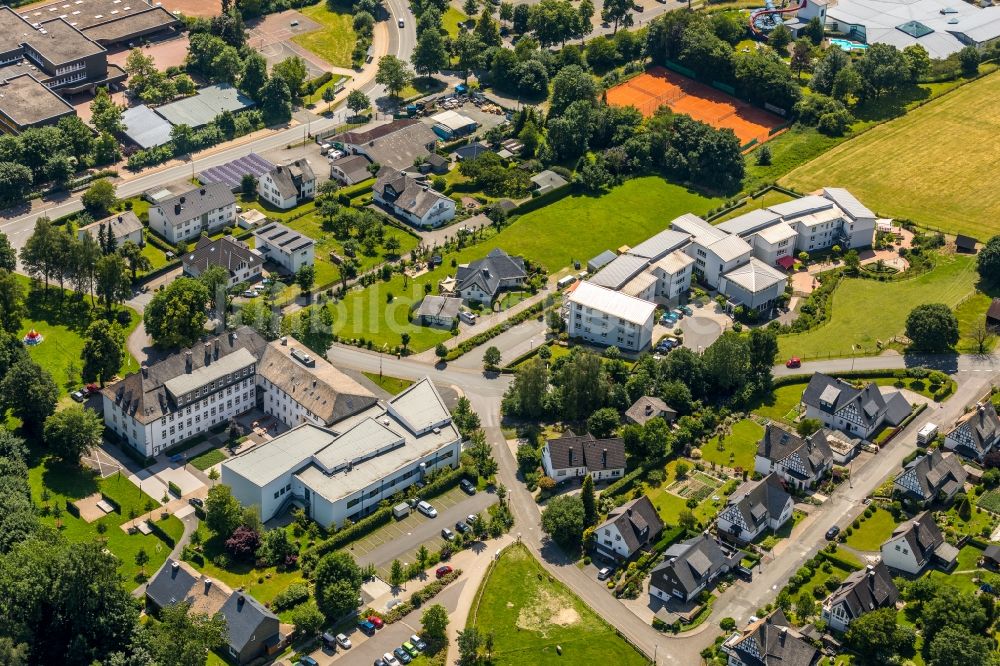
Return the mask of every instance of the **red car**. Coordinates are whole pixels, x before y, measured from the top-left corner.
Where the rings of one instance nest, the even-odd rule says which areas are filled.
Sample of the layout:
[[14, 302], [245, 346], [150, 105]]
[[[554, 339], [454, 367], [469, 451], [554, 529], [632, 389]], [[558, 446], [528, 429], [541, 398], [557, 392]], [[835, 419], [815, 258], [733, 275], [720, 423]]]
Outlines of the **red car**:
[[799, 368], [801, 365], [801, 360], [797, 357], [791, 357], [786, 363], [786, 368]]
[[453, 571], [452, 567], [448, 566], [449, 565], [445, 565], [440, 567], [436, 570], [436, 577], [440, 579]]
[[376, 615], [372, 615], [367, 618], [369, 622], [373, 624], [376, 629], [380, 629], [384, 627], [384, 622], [381, 618]]

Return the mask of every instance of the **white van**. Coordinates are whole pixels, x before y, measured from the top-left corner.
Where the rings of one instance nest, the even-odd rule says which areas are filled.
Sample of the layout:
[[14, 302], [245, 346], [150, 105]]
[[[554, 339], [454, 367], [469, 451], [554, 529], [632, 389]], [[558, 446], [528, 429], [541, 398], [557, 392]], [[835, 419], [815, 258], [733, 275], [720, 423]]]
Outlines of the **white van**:
[[470, 325], [474, 325], [477, 320], [477, 316], [475, 313], [463, 310], [459, 312], [459, 319], [463, 322]]
[[421, 513], [430, 518], [434, 518], [437, 516], [437, 512], [435, 508], [431, 506], [428, 502], [424, 501], [420, 501], [417, 505], [417, 510]]
[[938, 433], [938, 426], [933, 423], [927, 423], [917, 432], [917, 444], [925, 444], [929, 443], [935, 439]]

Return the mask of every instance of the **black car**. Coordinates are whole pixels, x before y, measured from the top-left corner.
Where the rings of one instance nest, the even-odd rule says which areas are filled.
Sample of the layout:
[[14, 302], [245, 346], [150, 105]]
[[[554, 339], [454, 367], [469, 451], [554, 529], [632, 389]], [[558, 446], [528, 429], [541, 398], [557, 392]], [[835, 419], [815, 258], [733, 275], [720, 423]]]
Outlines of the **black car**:
[[835, 525], [828, 530], [825, 535], [826, 540], [833, 541], [839, 535], [840, 531], [840, 527]]
[[461, 534], [465, 534], [470, 531], [469, 525], [462, 521], [458, 521], [455, 525], [456, 530]]
[[474, 495], [476, 492], [476, 486], [467, 479], [462, 479], [459, 485], [463, 491], [470, 495]]
[[188, 501], [190, 505], [201, 508], [205, 505], [202, 499], [195, 497], [191, 497]]

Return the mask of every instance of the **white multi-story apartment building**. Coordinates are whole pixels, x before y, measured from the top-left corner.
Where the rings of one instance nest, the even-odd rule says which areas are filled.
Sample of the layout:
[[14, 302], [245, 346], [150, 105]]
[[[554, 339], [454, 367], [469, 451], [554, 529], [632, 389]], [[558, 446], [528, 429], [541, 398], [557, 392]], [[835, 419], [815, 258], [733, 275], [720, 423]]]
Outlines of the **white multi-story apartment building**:
[[149, 224], [151, 229], [172, 244], [199, 238], [203, 232], [212, 233], [228, 226], [236, 226], [236, 199], [227, 185], [223, 183], [212, 183], [177, 195], [151, 206], [149, 210]]
[[266, 261], [271, 261], [288, 273], [295, 274], [302, 266], [313, 265], [315, 260], [315, 241], [310, 238], [279, 223], [270, 223], [254, 231], [255, 245], [256, 249]]
[[278, 208], [284, 210], [292, 208], [304, 201], [315, 197], [316, 191], [316, 178], [308, 160], [302, 158], [283, 165], [279, 165], [270, 171], [262, 175], [258, 182], [257, 192], [262, 198]]
[[684, 252], [694, 260], [694, 270], [699, 273], [706, 284], [714, 289], [719, 288], [721, 275], [748, 262], [752, 253], [752, 247], [744, 240], [738, 236], [728, 234], [693, 214], [684, 214], [671, 222], [672, 229], [691, 235], [691, 242], [684, 247]]
[[580, 282], [569, 296], [565, 314], [568, 324], [568, 336], [607, 346], [616, 346], [624, 351], [638, 352], [650, 345], [654, 323], [655, 303], [630, 296], [587, 282]]
[[382, 501], [390, 498], [439, 469], [458, 467], [462, 440], [442, 399], [427, 377], [386, 402], [375, 404], [330, 428], [304, 423], [266, 443], [223, 463], [221, 481], [232, 488], [233, 495], [245, 506], [257, 506], [264, 521], [276, 516], [292, 502], [303, 506], [310, 517], [325, 526], [342, 526], [347, 519], [357, 519], [377, 509]]
[[294, 339], [287, 337], [269, 344], [249, 326], [214, 337], [190, 350], [179, 352], [109, 385], [102, 391], [104, 419], [107, 428], [143, 456], [155, 456], [214, 426], [225, 423], [255, 407], [260, 407], [290, 427], [305, 423], [329, 426], [375, 404], [375, 396], [324, 360], [313, 357]]

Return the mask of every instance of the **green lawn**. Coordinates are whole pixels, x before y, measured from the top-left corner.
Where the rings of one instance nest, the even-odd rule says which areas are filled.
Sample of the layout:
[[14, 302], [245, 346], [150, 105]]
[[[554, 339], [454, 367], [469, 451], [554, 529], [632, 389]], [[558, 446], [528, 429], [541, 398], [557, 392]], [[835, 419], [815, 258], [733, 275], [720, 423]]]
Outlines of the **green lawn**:
[[832, 314], [829, 322], [807, 332], [779, 336], [779, 359], [794, 356], [805, 358], [848, 356], [852, 354], [852, 344], [870, 352], [875, 349], [878, 341], [887, 342], [894, 336], [903, 334], [906, 318], [912, 308], [920, 304], [939, 302], [952, 307], [973, 292], [977, 279], [974, 257], [964, 255], [938, 256], [933, 269], [916, 277], [893, 282], [880, 282], [859, 278], [845, 278], [832, 296]]
[[[157, 508], [160, 504], [123, 476], [117, 474], [102, 480], [91, 470], [80, 467], [71, 467], [45, 459], [29, 469], [28, 481], [34, 503], [41, 508], [41, 521], [47, 525], [56, 526], [66, 539], [72, 542], [87, 542], [97, 539], [106, 540], [106, 546], [120, 561], [119, 569], [125, 579], [124, 584], [129, 590], [137, 586], [140, 569], [135, 563], [135, 555], [143, 548], [150, 558], [145, 567], [146, 574], [150, 575], [163, 564], [172, 547], [154, 535], [129, 534], [119, 527], [130, 520], [130, 515], [143, 516], [149, 504]], [[96, 492], [103, 492], [121, 505], [121, 513], [110, 513], [90, 524], [65, 510], [66, 503], [80, 499]], [[180, 520], [170, 515], [163, 521], [155, 508], [152, 515], [158, 525], [176, 541], [183, 534], [183, 525]], [[98, 525], [103, 525], [104, 534], [99, 533]], [[57, 506], [59, 510], [59, 516], [54, 515]]]
[[347, 6], [340, 7], [332, 13], [327, 2], [321, 2], [314, 5], [301, 8], [299, 11], [308, 18], [320, 23], [323, 27], [314, 31], [293, 36], [293, 41], [308, 49], [334, 66], [350, 67], [352, 63], [351, 56], [355, 44], [356, 34], [353, 28], [352, 10]]
[[[966, 233], [984, 241], [1000, 230], [1000, 192], [991, 184], [1000, 173], [1000, 163], [994, 158], [1000, 149], [1000, 110], [992, 101], [1000, 97], [1000, 74], [993, 73], [887, 123], [881, 125], [790, 172], [781, 182], [802, 191], [808, 191], [833, 183], [848, 189], [863, 202], [881, 215], [904, 217], [953, 233]], [[977, 173], [977, 179], [969, 180], [969, 173]]]
[[[494, 634], [494, 664], [531, 664], [535, 666], [570, 663], [591, 664], [608, 661], [618, 666], [645, 665], [646, 659], [616, 635], [615, 631], [567, 588], [549, 577], [525, 547], [515, 545], [504, 550], [491, 573], [480, 590], [480, 600], [477, 613], [470, 616], [469, 624]], [[562, 654], [557, 654], [556, 645], [561, 648]]]
[[[959, 323], [960, 340], [956, 348], [959, 353], [980, 353], [979, 341], [974, 337], [974, 332], [978, 326], [984, 323], [985, 314], [992, 301], [992, 295], [978, 291], [976, 293], [958, 305], [954, 311]], [[984, 343], [982, 351], [988, 353], [992, 351], [996, 344], [996, 336], [991, 334]]]
[[[955, 530], [957, 535], [968, 535], [979, 538], [983, 538], [983, 531], [987, 532], [984, 538], [988, 538], [1000, 519], [986, 510], [979, 510], [974, 500], [973, 507], [969, 519], [965, 520], [958, 515], [957, 506], [953, 503], [939, 523], [942, 530], [946, 531], [949, 527]], [[970, 501], [975, 499], [970, 496]], [[990, 504], [989, 499], [985, 503]]]
[[[676, 468], [677, 460], [671, 460], [664, 468], [665, 481], [659, 486], [654, 488], [647, 485], [645, 491], [663, 521], [669, 525], [678, 525], [680, 513], [687, 508], [687, 499], [667, 490], [676, 480]], [[703, 525], [707, 525], [724, 505], [728, 496], [725, 491], [726, 486], [718, 485], [715, 489], [700, 501], [692, 511], [694, 515]], [[712, 498], [719, 497], [718, 501]]]
[[498, 233], [478, 244], [444, 256], [443, 265], [404, 284], [403, 277], [397, 274], [388, 282], [380, 281], [368, 288], [352, 290], [345, 299], [334, 307], [334, 331], [342, 337], [371, 339], [378, 347], [399, 345], [401, 332], [411, 333], [411, 350], [421, 351], [451, 337], [448, 331], [410, 324], [407, 313], [424, 297], [424, 284], [430, 284], [434, 290], [441, 279], [455, 271], [450, 262], [468, 263], [499, 247], [511, 254], [524, 256], [541, 265], [551, 274], [571, 264], [574, 260], [585, 261], [606, 249], [624, 244], [635, 244], [664, 229], [673, 218], [687, 212], [701, 214], [721, 202], [670, 183], [656, 176], [630, 180], [601, 197], [571, 196], [522, 216]]
[[457, 37], [460, 29], [459, 24], [469, 20], [466, 15], [452, 6], [448, 6], [448, 8], [442, 16], [442, 26], [449, 34], [453, 38]]
[[211, 449], [189, 460], [188, 463], [199, 470], [204, 471], [226, 459], [226, 455], [219, 449]]
[[853, 530], [852, 534], [846, 538], [845, 544], [852, 548], [863, 551], [878, 551], [883, 543], [891, 534], [896, 527], [896, 523], [891, 513], [882, 509], [876, 509], [871, 517], [862, 521], [859, 528]]
[[302, 97], [305, 105], [313, 104], [317, 105], [324, 109], [328, 105], [323, 100], [323, 94], [326, 89], [331, 88], [335, 88], [348, 77], [338, 74], [334, 74], [331, 80], [319, 87], [313, 94]]
[[802, 393], [806, 385], [805, 383], [795, 383], [781, 386], [773, 390], [772, 394], [764, 399], [763, 403], [756, 407], [753, 412], [772, 421], [783, 421], [789, 424], [793, 423], [798, 414], [797, 410], [801, 400]]
[[731, 434], [723, 439], [720, 446], [719, 437], [714, 437], [701, 448], [703, 460], [728, 467], [738, 467], [743, 469], [752, 470], [757, 447], [764, 433], [764, 428], [757, 423], [749, 419], [744, 419], [733, 425]]
[[[254, 568], [252, 563], [232, 562], [225, 568], [218, 566], [212, 559], [225, 552], [221, 540], [213, 536], [203, 522], [198, 528], [203, 544], [203, 554], [188, 560], [190, 564], [205, 574], [222, 582], [234, 589], [242, 587], [263, 604], [267, 604], [281, 591], [293, 583], [303, 581], [302, 572], [297, 568], [290, 571], [279, 571], [274, 567], [259, 569]], [[294, 542], [307, 540], [307, 536], [296, 539], [288, 526], [290, 540]]]
[[409, 380], [383, 375], [380, 377], [378, 373], [374, 373], [364, 372], [363, 374], [369, 379], [381, 388], [392, 395], [396, 395], [413, 384], [413, 382]]
[[[81, 386], [80, 371], [82, 367], [83, 334], [93, 319], [94, 312], [91, 308], [89, 297], [77, 301], [69, 290], [60, 299], [58, 287], [50, 285], [47, 297], [41, 288], [32, 290], [30, 278], [19, 275], [15, 275], [24, 286], [27, 294], [26, 303], [27, 312], [18, 336], [24, 336], [30, 329], [34, 329], [44, 337], [43, 343], [28, 348], [31, 358], [52, 375], [63, 397]], [[130, 321], [125, 330], [126, 337], [132, 332], [141, 320], [139, 314], [129, 308]], [[138, 371], [138, 364], [127, 351], [121, 372]]]

